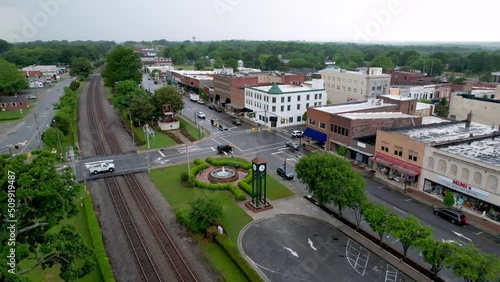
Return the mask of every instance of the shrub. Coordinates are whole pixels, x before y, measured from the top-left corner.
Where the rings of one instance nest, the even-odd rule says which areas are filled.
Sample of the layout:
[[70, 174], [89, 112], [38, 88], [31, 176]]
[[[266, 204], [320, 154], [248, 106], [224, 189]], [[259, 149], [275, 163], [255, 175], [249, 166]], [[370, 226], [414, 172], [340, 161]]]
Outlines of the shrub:
[[183, 209], [179, 209], [175, 211], [175, 213], [176, 221], [182, 225], [187, 226], [188, 226], [188, 210]]
[[454, 193], [449, 191], [450, 192], [446, 192], [444, 199], [444, 204], [447, 206], [453, 206], [455, 203]]
[[72, 81], [69, 87], [72, 91], [76, 91], [80, 86], [80, 83], [79, 82], [75, 80], [76, 81]]
[[195, 187], [196, 185], [196, 179], [192, 177], [193, 178], [189, 178], [187, 182], [188, 186], [191, 188]]
[[184, 182], [188, 181], [189, 177], [189, 174], [187, 172], [183, 171], [181, 174], [181, 181]]

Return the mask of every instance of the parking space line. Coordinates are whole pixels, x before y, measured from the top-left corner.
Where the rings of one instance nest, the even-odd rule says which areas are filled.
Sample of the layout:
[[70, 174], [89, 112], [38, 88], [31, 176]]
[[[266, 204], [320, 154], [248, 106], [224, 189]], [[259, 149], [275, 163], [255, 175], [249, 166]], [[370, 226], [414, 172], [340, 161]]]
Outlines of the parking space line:
[[407, 212], [404, 211], [394, 206], [393, 207], [394, 209], [406, 215], [407, 215]]

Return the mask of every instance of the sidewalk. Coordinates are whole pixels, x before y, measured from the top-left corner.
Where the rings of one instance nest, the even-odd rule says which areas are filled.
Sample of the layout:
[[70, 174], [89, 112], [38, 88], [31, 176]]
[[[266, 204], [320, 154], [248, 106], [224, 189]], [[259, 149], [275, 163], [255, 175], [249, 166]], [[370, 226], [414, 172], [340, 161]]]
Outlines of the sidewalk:
[[[468, 223], [469, 224], [477, 228], [494, 236], [500, 236], [500, 224], [486, 217], [482, 219], [482, 215], [464, 208], [462, 211], [467, 215]], [[407, 186], [407, 191], [406, 195], [418, 201], [431, 207], [440, 208], [445, 206], [442, 199], [439, 199], [422, 191], [416, 190]], [[399, 184], [393, 181], [384, 178], [378, 174], [374, 174], [366, 169], [356, 165], [352, 165], [352, 168], [357, 170], [365, 176], [370, 179], [388, 187], [393, 190], [404, 194], [404, 188], [403, 184]]]

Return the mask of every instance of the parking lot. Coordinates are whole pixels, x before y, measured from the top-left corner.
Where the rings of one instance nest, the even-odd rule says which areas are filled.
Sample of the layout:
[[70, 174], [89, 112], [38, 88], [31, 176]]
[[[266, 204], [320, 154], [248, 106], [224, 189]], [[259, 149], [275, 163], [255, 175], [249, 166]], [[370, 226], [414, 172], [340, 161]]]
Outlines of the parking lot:
[[318, 219], [297, 215], [278, 215], [273, 217], [255, 221], [243, 231], [240, 241], [242, 251], [252, 262], [269, 280], [274, 282], [279, 281], [407, 281], [411, 280], [385, 261], [354, 241], [332, 226]]

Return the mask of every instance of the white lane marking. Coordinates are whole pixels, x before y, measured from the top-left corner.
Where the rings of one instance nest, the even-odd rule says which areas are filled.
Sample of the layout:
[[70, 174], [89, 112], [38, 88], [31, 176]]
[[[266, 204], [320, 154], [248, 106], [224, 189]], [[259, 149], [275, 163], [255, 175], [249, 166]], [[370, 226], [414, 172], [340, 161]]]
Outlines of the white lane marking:
[[317, 249], [314, 247], [313, 242], [309, 237], [308, 239], [308, 243], [312, 249], [316, 251]]
[[459, 237], [461, 237], [469, 241], [473, 241], [472, 240], [466, 237], [462, 234], [455, 231], [452, 231], [453, 233]]
[[165, 156], [162, 151], [158, 151], [158, 152], [162, 157], [166, 157]]
[[391, 242], [393, 244], [399, 241], [399, 239], [397, 239]]
[[284, 249], [288, 250], [291, 254], [298, 258], [299, 257], [297, 253], [298, 252], [293, 251], [293, 250], [287, 247], [284, 247]]
[[394, 206], [393, 207], [394, 209], [406, 215], [408, 214], [404, 211]]
[[216, 151], [216, 149], [212, 147], [209, 148], [213, 151]]

